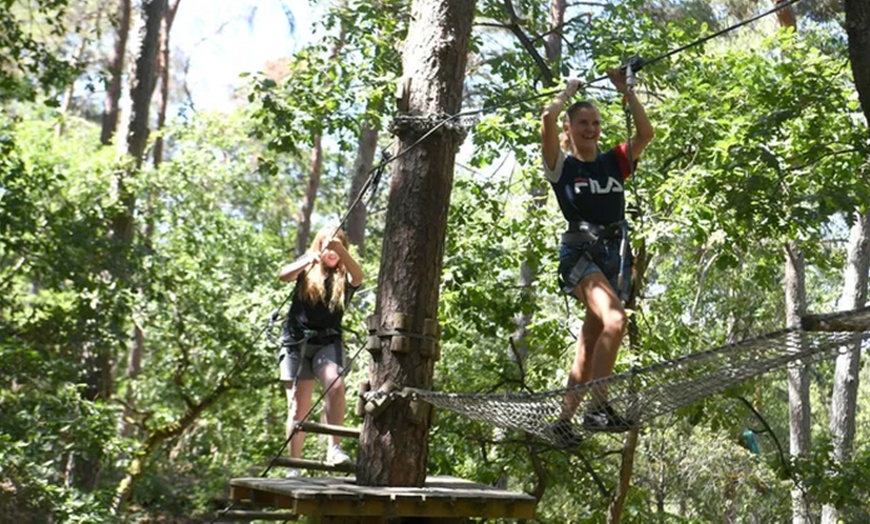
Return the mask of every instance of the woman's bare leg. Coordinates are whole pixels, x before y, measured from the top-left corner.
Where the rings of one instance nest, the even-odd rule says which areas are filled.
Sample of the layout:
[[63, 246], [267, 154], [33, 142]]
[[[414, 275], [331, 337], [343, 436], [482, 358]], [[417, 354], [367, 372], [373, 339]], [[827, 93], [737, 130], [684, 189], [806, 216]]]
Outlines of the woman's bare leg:
[[[285, 392], [287, 397], [288, 411], [286, 425], [285, 437], [289, 437], [294, 427], [296, 422], [306, 415], [310, 409], [312, 392], [314, 387], [314, 380], [298, 380], [294, 389], [293, 382], [285, 382]], [[297, 431], [291, 440], [290, 445], [290, 454], [291, 458], [297, 458], [301, 457], [304, 441], [304, 432]]]
[[[604, 275], [600, 273], [594, 273], [584, 278], [578, 285], [581, 297], [587, 309], [587, 319], [591, 316], [600, 322], [601, 330], [591, 350], [591, 371], [590, 380], [606, 377], [612, 373], [620, 346], [626, 330], [627, 322], [626, 314], [621, 302], [611, 287]], [[597, 403], [602, 403], [606, 400], [607, 392], [605, 388], [601, 387], [592, 392], [594, 398]]]
[[[329, 388], [325, 396], [325, 408], [327, 423], [333, 425], [343, 425], [346, 411], [346, 390], [343, 379], [340, 375], [338, 367], [334, 364], [327, 364], [318, 372], [318, 376], [324, 389]], [[331, 443], [335, 445], [340, 443], [341, 437], [335, 435], [331, 435]]]
[[[568, 388], [585, 383], [592, 379], [593, 363], [593, 349], [602, 331], [602, 325], [599, 319], [587, 311], [586, 317], [577, 340], [575, 358], [566, 383]], [[562, 408], [562, 418], [568, 418], [572, 417], [582, 399], [581, 395], [574, 393], [569, 393], [564, 400]]]

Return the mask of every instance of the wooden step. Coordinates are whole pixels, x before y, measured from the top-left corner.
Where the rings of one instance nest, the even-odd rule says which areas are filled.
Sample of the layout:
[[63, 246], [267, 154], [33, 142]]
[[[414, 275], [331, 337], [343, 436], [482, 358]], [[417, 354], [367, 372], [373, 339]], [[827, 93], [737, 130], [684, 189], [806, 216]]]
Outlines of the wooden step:
[[307, 432], [322, 434], [334, 435], [342, 437], [359, 439], [361, 432], [360, 428], [323, 424], [307, 421], [303, 421], [296, 424], [297, 428], [302, 431]]
[[348, 464], [335, 464], [305, 459], [298, 459], [278, 457], [274, 460], [273, 465], [309, 470], [327, 471], [331, 472], [356, 473], [356, 464], [352, 463]]
[[232, 510], [217, 514], [215, 517], [214, 523], [226, 522], [247, 521], [295, 521], [299, 519], [299, 515], [293, 513], [283, 512], [253, 511], [247, 510]]

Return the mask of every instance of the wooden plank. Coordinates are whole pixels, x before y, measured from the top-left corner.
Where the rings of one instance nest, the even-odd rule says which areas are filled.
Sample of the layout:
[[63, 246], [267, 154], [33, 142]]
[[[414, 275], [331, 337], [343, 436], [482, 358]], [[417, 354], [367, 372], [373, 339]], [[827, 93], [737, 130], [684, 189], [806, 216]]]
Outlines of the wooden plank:
[[253, 511], [243, 510], [231, 510], [217, 515], [216, 514], [214, 522], [218, 523], [223, 522], [250, 521], [258, 520], [265, 521], [295, 521], [299, 519], [299, 515], [294, 513], [284, 512]]
[[253, 489], [247, 486], [235, 485], [231, 484], [230, 489], [230, 499], [237, 501], [244, 501], [251, 500], [253, 493]]
[[273, 465], [311, 470], [346, 473], [355, 473], [356, 469], [356, 465], [352, 463], [350, 464], [333, 464], [325, 462], [316, 461], [305, 459], [296, 459], [279, 457], [274, 460]]
[[335, 435], [348, 438], [352, 438], [359, 439], [362, 430], [359, 428], [317, 423], [308, 421], [307, 421], [296, 423], [299, 430], [307, 432], [322, 434]]
[[344, 516], [339, 517], [329, 516], [311, 516], [307, 518], [307, 524], [388, 524], [388, 519], [384, 517], [361, 517], [351, 518]]
[[269, 494], [272, 506], [286, 508], [301, 515], [376, 517], [381, 516], [448, 518], [472, 517], [526, 519], [534, 518], [536, 499], [524, 493], [504, 491], [494, 487], [451, 477], [429, 477], [424, 487], [395, 487], [359, 486], [353, 477], [303, 477], [290, 479], [260, 478], [239, 478], [231, 480], [231, 494], [236, 493], [236, 488], [244, 487], [256, 493]]
[[466, 501], [443, 499], [385, 501], [381, 500], [339, 501], [328, 499], [296, 501], [291, 510], [301, 515], [346, 516], [372, 516], [450, 518], [473, 517], [491, 519], [503, 518], [514, 519], [533, 519], [535, 514], [535, 504], [518, 504], [493, 501]]

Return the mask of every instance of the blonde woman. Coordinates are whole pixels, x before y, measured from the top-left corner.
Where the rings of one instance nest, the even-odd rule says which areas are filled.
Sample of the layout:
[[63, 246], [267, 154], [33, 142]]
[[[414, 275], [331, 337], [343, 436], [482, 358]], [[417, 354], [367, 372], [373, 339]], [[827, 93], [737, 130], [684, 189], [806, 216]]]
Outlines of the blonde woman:
[[[331, 425], [343, 425], [345, 413], [345, 387], [342, 375], [344, 360], [341, 325], [344, 312], [352, 296], [363, 280], [361, 267], [348, 250], [348, 242], [344, 233], [333, 226], [319, 230], [307, 254], [280, 269], [279, 280], [286, 282], [295, 282], [290, 308], [283, 324], [282, 346], [279, 355], [280, 378], [285, 387], [288, 405], [286, 430], [288, 437], [294, 426], [310, 409], [315, 377], [325, 389], [332, 385], [325, 397], [326, 420]], [[342, 450], [339, 436], [331, 436], [331, 442], [327, 452], [327, 462], [336, 464], [349, 463], [352, 459]], [[297, 432], [290, 443], [291, 458], [300, 458], [303, 449], [304, 432]], [[292, 467], [287, 473], [288, 477], [300, 476], [300, 470]]]

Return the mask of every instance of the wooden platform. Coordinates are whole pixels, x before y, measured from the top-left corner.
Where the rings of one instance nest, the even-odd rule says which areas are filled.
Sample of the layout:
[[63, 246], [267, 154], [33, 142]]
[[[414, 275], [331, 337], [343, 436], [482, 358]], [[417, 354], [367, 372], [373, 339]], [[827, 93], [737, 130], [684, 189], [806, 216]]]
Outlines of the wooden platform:
[[302, 477], [289, 479], [271, 478], [237, 478], [230, 481], [232, 500], [249, 502], [255, 505], [309, 517], [308, 522], [386, 522], [386, 518], [403, 517], [423, 517], [455, 522], [471, 517], [484, 518], [529, 519], [534, 518], [536, 499], [524, 493], [506, 491], [482, 484], [447, 476], [428, 477], [425, 486], [418, 488], [358, 486], [354, 477]]
[[348, 464], [336, 464], [305, 459], [296, 459], [281, 457], [274, 458], [273, 464], [277, 466], [298, 468], [300, 469], [332, 472], [347, 473], [356, 473], [356, 465], [352, 463]]

